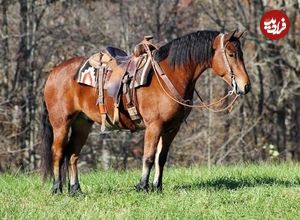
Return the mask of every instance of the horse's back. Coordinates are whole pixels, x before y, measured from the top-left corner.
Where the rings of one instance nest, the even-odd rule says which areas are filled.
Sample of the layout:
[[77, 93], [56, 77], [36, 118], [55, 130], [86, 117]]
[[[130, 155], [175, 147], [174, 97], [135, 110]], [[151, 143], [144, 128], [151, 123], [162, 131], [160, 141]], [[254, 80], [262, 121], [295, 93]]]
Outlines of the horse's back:
[[82, 57], [75, 57], [77, 58], [72, 58], [61, 63], [53, 68], [49, 75], [45, 85], [44, 92], [46, 102], [49, 95], [52, 97], [57, 93], [57, 95], [63, 95], [59, 92], [70, 89], [70, 87], [74, 86], [75, 81], [73, 80], [81, 64], [84, 60], [84, 58]]
[[75, 58], [71, 58], [55, 66], [50, 73], [50, 75], [48, 76], [54, 75], [61, 74], [59, 75], [66, 74], [74, 77], [81, 64], [83, 63], [86, 58], [82, 57], [73, 57]]

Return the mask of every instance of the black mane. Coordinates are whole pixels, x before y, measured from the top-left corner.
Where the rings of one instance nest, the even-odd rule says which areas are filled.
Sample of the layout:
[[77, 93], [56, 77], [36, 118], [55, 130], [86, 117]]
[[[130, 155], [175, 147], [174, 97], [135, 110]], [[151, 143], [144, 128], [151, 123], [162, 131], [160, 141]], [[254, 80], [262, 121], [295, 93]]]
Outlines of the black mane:
[[215, 31], [196, 31], [198, 32], [191, 33], [175, 39], [161, 47], [160, 48], [155, 55], [155, 60], [159, 62], [167, 58], [172, 66], [188, 63], [202, 63], [208, 65], [212, 58], [214, 52], [212, 47], [213, 39], [221, 32]]

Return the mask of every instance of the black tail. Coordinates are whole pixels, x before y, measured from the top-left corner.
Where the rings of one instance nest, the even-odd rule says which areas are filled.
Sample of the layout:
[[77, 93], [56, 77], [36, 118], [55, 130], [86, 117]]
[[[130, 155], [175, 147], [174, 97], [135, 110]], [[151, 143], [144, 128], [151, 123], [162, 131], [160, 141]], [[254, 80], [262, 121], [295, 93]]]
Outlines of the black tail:
[[41, 131], [41, 141], [42, 139], [41, 146], [41, 170], [43, 177], [44, 181], [45, 180], [49, 177], [53, 177], [52, 158], [52, 149], [51, 149], [53, 141], [53, 130], [49, 120], [48, 112], [44, 101], [43, 106], [42, 112]]

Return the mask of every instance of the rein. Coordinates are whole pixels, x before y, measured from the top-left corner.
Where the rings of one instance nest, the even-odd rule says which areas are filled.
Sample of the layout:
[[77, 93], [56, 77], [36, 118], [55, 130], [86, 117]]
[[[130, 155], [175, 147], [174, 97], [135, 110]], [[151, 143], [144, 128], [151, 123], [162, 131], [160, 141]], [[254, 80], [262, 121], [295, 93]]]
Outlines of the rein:
[[[222, 34], [221, 39], [221, 50], [224, 62], [228, 70], [226, 72], [231, 74], [231, 78], [232, 90], [231, 90], [224, 96], [217, 101], [212, 103], [206, 104], [202, 101], [202, 99], [196, 90], [195, 90], [197, 94], [200, 99], [202, 104], [198, 105], [188, 104], [192, 102], [191, 100], [187, 100], [183, 99], [167, 76], [159, 65], [154, 59], [150, 49], [149, 46], [150, 45], [157, 49], [155, 45], [150, 42], [146, 40], [143, 40], [142, 44], [143, 44], [149, 57], [150, 57], [151, 61], [155, 74], [160, 86], [166, 95], [175, 102], [183, 106], [193, 108], [205, 108], [213, 112], [222, 112], [227, 110], [231, 111], [231, 109], [239, 96], [237, 93], [233, 100], [228, 106], [221, 109], [216, 110], [212, 108], [209, 108], [223, 101], [227, 98], [233, 94], [236, 89], [237, 84], [236, 86], [235, 76], [232, 71], [231, 67], [230, 67], [228, 59], [226, 55], [226, 48], [227, 42], [225, 46], [224, 43], [224, 34]], [[162, 79], [170, 91], [169, 93], [162, 84], [161, 79]], [[170, 92], [173, 94], [171, 96]]]

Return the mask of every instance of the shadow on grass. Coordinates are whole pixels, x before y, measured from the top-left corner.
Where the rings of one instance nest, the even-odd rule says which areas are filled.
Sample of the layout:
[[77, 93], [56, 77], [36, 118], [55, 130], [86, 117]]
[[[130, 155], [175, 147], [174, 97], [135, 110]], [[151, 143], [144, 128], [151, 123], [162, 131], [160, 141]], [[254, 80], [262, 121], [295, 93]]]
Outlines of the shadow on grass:
[[251, 187], [264, 186], [276, 186], [291, 187], [300, 186], [300, 178], [297, 178], [289, 180], [284, 180], [272, 177], [264, 176], [251, 176], [247, 177], [238, 178], [232, 177], [221, 177], [193, 183], [175, 186], [174, 189], [179, 190], [186, 190], [209, 189], [213, 189], [217, 190], [226, 189], [233, 190], [241, 188]]

